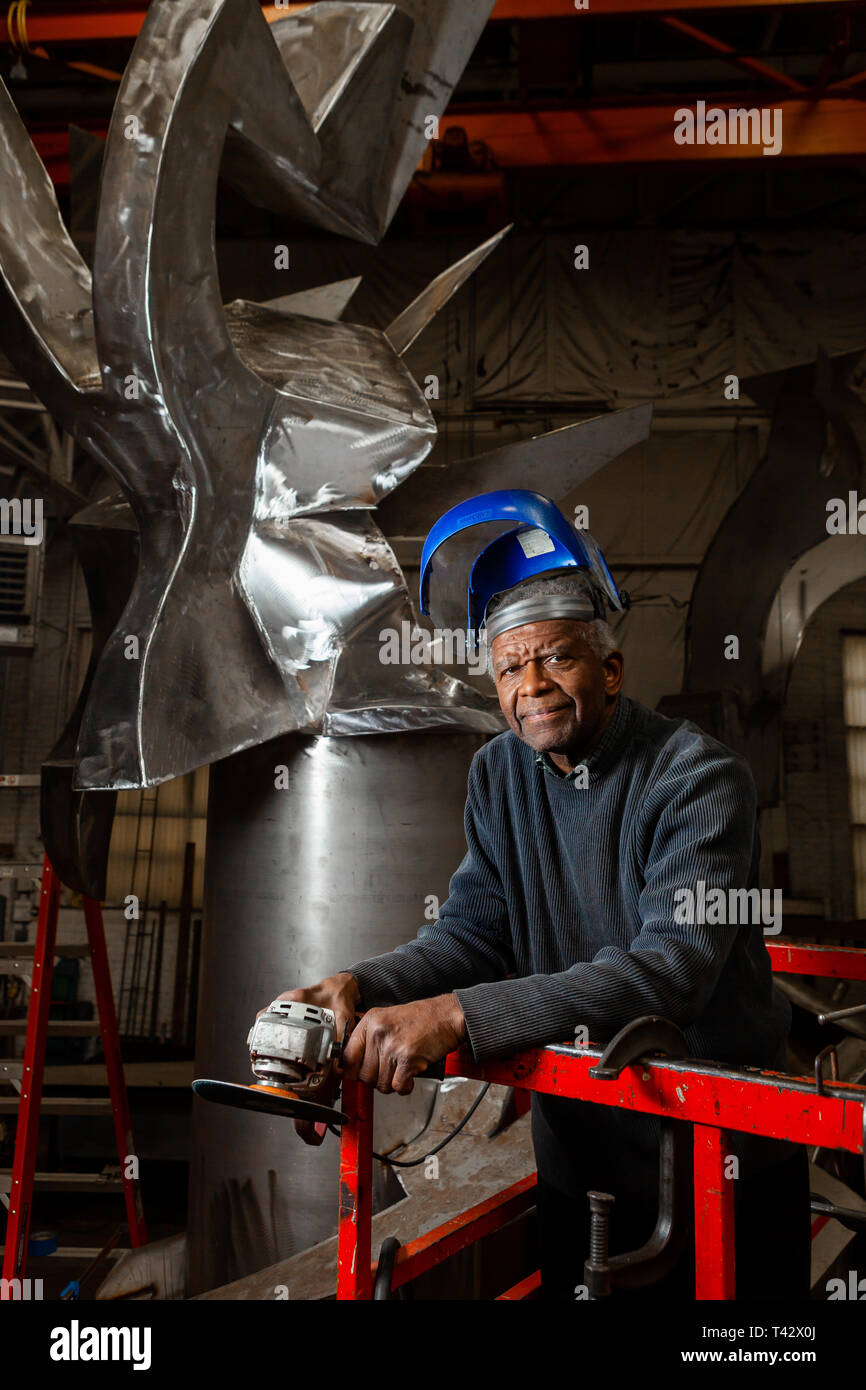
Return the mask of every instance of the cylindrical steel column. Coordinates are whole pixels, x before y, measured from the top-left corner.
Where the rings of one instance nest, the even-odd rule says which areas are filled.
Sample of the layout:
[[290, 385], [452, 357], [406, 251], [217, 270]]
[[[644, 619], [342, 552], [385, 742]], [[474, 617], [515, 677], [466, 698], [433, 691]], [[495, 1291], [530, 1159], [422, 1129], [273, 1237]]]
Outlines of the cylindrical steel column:
[[[216, 763], [211, 770], [206, 859], [203, 938], [195, 1075], [243, 1083], [252, 1081], [245, 1038], [257, 1011], [284, 989], [317, 982], [321, 977], [413, 938], [424, 919], [424, 899], [433, 893], [444, 902], [450, 877], [464, 854], [463, 810], [469, 761], [483, 738], [459, 731], [433, 730], [346, 738], [286, 736]], [[295, 1135], [291, 1121], [194, 1101], [189, 1226], [191, 1295], [224, 1284], [306, 1248], [336, 1232], [339, 1146], [330, 1135], [319, 1149], [306, 1146]]]

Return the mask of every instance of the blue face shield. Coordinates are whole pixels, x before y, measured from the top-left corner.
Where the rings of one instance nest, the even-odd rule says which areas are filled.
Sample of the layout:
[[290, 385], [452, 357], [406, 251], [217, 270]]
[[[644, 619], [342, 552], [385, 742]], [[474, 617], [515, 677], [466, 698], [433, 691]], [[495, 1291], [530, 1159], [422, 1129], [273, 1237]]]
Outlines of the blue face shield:
[[420, 587], [421, 611], [432, 617], [436, 627], [455, 629], [467, 626], [473, 633], [476, 646], [490, 598], [524, 581], [573, 568], [585, 575], [596, 618], [606, 616], [606, 609], [621, 610], [628, 606], [628, 596], [618, 590], [596, 541], [585, 531], [576, 531], [552, 501], [535, 492], [513, 489], [483, 493], [448, 510], [431, 529], [422, 551]]

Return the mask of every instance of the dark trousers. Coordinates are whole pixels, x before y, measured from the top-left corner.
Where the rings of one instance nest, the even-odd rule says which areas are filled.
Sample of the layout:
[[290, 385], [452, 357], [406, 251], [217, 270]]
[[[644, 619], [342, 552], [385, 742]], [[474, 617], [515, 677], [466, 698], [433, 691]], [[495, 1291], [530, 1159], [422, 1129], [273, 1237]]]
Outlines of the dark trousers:
[[[560, 1098], [533, 1096], [532, 1131], [538, 1170], [538, 1237], [543, 1299], [574, 1301], [576, 1287], [584, 1283], [583, 1263], [588, 1254], [589, 1230], [588, 1189], [609, 1192], [616, 1197], [611, 1224], [610, 1254], [618, 1254], [641, 1247], [654, 1229], [658, 1208], [658, 1122], [655, 1118]], [[808, 1163], [805, 1148], [755, 1136], [731, 1135], [731, 1147], [739, 1161], [739, 1175], [735, 1182], [736, 1288], [737, 1299], [800, 1301], [809, 1298], [810, 1226]], [[693, 1190], [690, 1164], [684, 1199], [689, 1242], [676, 1267], [661, 1282], [636, 1292], [614, 1291], [613, 1298], [694, 1298]]]

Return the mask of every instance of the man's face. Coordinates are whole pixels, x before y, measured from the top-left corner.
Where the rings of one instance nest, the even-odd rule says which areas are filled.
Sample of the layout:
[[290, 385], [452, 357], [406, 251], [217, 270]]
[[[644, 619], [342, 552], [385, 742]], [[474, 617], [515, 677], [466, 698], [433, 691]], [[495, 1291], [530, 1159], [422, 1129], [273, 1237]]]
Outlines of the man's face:
[[587, 747], [603, 729], [612, 712], [614, 699], [623, 682], [622, 653], [614, 652], [602, 663], [582, 637], [582, 625], [573, 620], [558, 619], [531, 623], [499, 635], [491, 645], [492, 664], [500, 706], [512, 730], [535, 751], [561, 755]]

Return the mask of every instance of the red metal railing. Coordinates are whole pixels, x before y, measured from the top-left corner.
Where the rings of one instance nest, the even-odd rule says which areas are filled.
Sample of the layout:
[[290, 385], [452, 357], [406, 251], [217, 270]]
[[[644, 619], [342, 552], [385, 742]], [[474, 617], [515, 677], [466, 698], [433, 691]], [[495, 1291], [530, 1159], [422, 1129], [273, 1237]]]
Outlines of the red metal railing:
[[773, 969], [778, 973], [803, 974], [826, 978], [835, 978], [860, 981], [866, 980], [866, 949], [828, 945], [802, 944], [792, 941], [766, 941]]
[[[696, 1299], [701, 1300], [735, 1298], [734, 1190], [724, 1174], [725, 1155], [731, 1151], [728, 1131], [738, 1131], [826, 1148], [863, 1153], [866, 1116], [866, 1086], [827, 1081], [819, 1094], [814, 1079], [766, 1071], [728, 1069], [703, 1062], [650, 1060], [625, 1068], [615, 1082], [589, 1076], [603, 1049], [553, 1045], [480, 1065], [464, 1050], [447, 1057], [447, 1074], [688, 1121], [693, 1125], [694, 1138]], [[376, 1267], [371, 1264], [372, 1179], [372, 1087], [348, 1081], [343, 1088], [343, 1109], [349, 1118], [342, 1130], [337, 1299], [363, 1300], [371, 1298]], [[391, 1288], [399, 1287], [534, 1206], [535, 1175], [531, 1175], [399, 1249], [395, 1259]], [[767, 944], [775, 970], [866, 980], [866, 950], [776, 942]], [[531, 1274], [500, 1297], [515, 1300], [536, 1296], [539, 1275]]]

